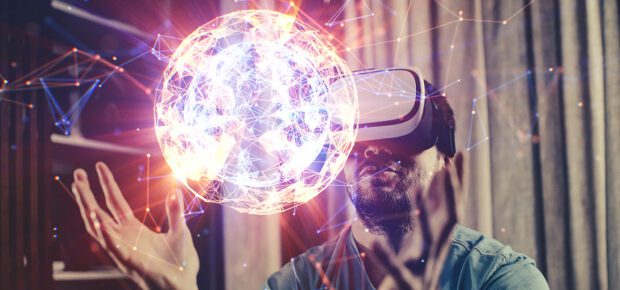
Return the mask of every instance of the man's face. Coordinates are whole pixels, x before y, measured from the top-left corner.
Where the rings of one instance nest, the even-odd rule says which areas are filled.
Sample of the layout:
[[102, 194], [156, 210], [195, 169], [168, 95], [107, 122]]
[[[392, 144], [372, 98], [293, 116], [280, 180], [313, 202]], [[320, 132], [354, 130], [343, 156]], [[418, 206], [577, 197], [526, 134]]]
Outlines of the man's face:
[[370, 230], [383, 231], [406, 230], [410, 228], [410, 213], [412, 209], [412, 199], [417, 187], [426, 187], [430, 182], [433, 174], [443, 166], [444, 162], [441, 154], [433, 147], [422, 152], [412, 152], [400, 144], [393, 144], [382, 141], [371, 141], [367, 142], [357, 142], [345, 166], [344, 171], [348, 186], [348, 190], [359, 217]]

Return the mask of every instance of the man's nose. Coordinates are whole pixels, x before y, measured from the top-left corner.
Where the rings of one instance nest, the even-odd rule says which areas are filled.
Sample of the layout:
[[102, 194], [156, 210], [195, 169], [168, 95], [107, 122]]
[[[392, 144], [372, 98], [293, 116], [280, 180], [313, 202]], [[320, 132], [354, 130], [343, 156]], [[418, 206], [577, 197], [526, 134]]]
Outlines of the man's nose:
[[392, 152], [388, 149], [384, 147], [380, 146], [369, 145], [364, 151], [364, 156], [365, 158], [369, 158], [373, 156], [378, 156], [376, 155], [383, 154], [392, 155]]

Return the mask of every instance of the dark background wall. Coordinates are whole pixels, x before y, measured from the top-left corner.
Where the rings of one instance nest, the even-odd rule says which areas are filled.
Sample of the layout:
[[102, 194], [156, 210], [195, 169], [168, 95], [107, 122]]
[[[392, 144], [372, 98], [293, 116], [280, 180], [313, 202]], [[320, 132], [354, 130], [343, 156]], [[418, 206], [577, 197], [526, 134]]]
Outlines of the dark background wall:
[[[73, 199], [54, 178], [58, 177], [63, 184], [69, 187], [72, 181], [72, 171], [79, 167], [85, 168], [89, 174], [98, 199], [102, 197], [94, 171], [95, 161], [105, 161], [110, 165], [136, 214], [141, 218], [145, 211], [144, 182], [135, 181], [144, 176], [145, 152], [154, 153], [151, 162], [152, 174], [166, 174], [155, 170], [166, 166], [159, 153], [158, 146], [147, 129], [140, 132], [136, 128], [152, 128], [152, 97], [122, 77], [111, 77], [103, 88], [96, 88], [69, 137], [80, 136], [89, 140], [122, 146], [125, 152], [94, 149], [74, 144], [59, 144], [51, 141], [51, 135], [62, 136], [64, 132], [56, 127], [44, 93], [42, 89], [7, 90], [0, 93], [0, 160], [0, 289], [134, 289], [135, 285], [113, 272], [113, 264], [98, 245], [86, 233]], [[183, 35], [219, 14], [217, 2], [172, 1], [64, 1], [69, 5], [92, 12], [106, 19], [131, 25], [145, 33], [138, 35], [100, 25], [53, 8], [51, 1], [24, 0], [14, 1], [2, 0], [0, 4], [0, 76], [11, 82], [56, 58], [75, 47], [81, 51], [120, 64], [125, 63], [141, 53], [150, 51], [158, 33], [166, 35]], [[202, 289], [224, 289], [220, 205], [202, 205], [204, 213], [188, 216], [188, 222], [202, 262], [198, 279]], [[155, 86], [163, 63], [147, 55], [125, 66], [135, 79], [148, 88]], [[146, 223], [152, 230], [161, 225], [165, 231], [163, 204], [153, 201], [162, 199], [167, 188], [152, 186], [152, 221]], [[52, 89], [59, 104], [66, 111], [86, 89], [80, 88]], [[52, 271], [52, 262], [62, 262], [63, 271]], [[32, 108], [14, 102], [32, 104]]]
[[[2, 101], [0, 105], [0, 289], [42, 289], [51, 285], [52, 273], [51, 257], [52, 227], [49, 218], [50, 187], [51, 183], [51, 172], [50, 145], [47, 137], [50, 133], [48, 114], [46, 110], [33, 110], [26, 107]], [[40, 33], [44, 33], [40, 25], [44, 12], [31, 8], [39, 4], [35, 1], [1, 1], [0, 6], [0, 33], [2, 41], [0, 48], [0, 74], [6, 78], [11, 79], [35, 68], [52, 55], [47, 48], [49, 41], [38, 37]], [[11, 95], [11, 99], [22, 102], [31, 103], [36, 107], [45, 107], [45, 101], [37, 97], [36, 92], [19, 92]], [[1, 97], [6, 97], [5, 93], [0, 93]]]

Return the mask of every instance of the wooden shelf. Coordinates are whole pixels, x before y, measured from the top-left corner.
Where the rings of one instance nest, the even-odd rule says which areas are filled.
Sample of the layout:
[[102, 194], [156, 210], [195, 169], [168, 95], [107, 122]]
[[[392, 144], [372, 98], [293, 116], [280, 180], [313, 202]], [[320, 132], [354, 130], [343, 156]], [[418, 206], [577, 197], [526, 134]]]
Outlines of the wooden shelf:
[[147, 151], [142, 149], [124, 146], [112, 143], [104, 142], [96, 140], [89, 139], [75, 135], [66, 136], [61, 134], [52, 133], [50, 137], [52, 142], [52, 143], [83, 148], [92, 149], [110, 152], [124, 153], [127, 154], [143, 155], [147, 153]]

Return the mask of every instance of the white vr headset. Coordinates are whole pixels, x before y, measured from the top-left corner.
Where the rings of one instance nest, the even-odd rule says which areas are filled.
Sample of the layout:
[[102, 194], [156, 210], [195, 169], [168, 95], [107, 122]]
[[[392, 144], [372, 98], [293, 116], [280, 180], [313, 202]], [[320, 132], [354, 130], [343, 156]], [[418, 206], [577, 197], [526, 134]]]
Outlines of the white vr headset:
[[[353, 72], [352, 76], [357, 90], [359, 109], [359, 118], [356, 142], [361, 142], [375, 140], [384, 140], [390, 142], [396, 142], [414, 149], [424, 150], [436, 145], [440, 151], [452, 157], [455, 153], [454, 132], [454, 126], [446, 124], [434, 99], [440, 96], [429, 84], [425, 83], [418, 69], [411, 67], [406, 68], [392, 68], [376, 70], [365, 70]], [[347, 84], [342, 78], [333, 82], [331, 87], [334, 91]]]

